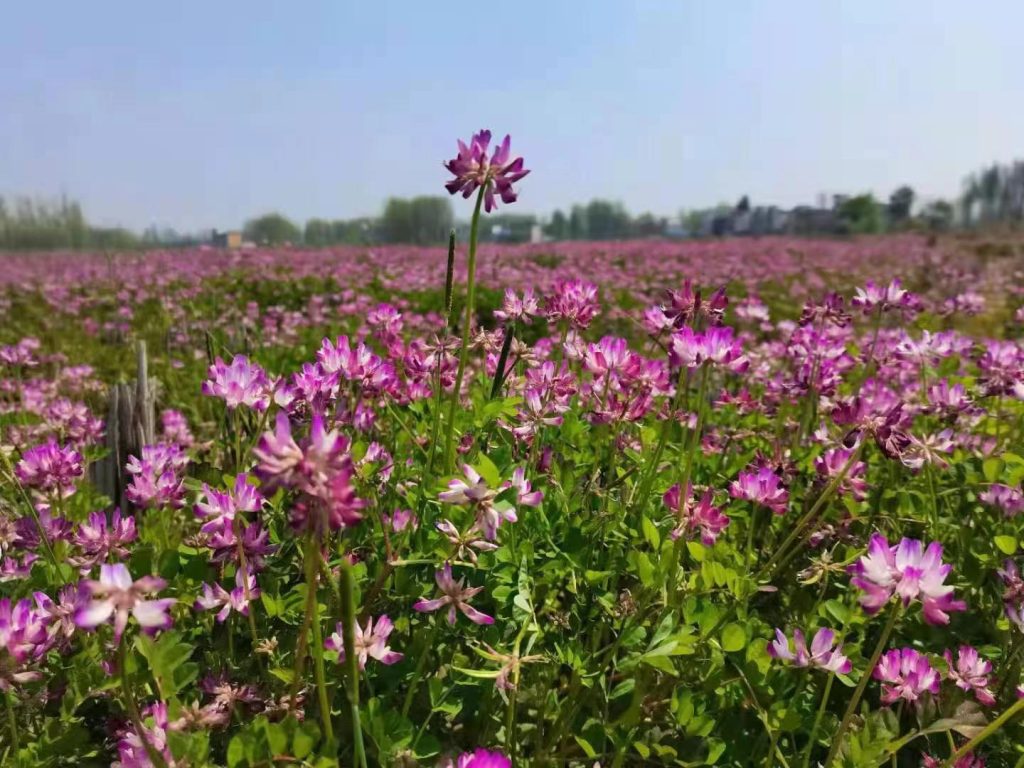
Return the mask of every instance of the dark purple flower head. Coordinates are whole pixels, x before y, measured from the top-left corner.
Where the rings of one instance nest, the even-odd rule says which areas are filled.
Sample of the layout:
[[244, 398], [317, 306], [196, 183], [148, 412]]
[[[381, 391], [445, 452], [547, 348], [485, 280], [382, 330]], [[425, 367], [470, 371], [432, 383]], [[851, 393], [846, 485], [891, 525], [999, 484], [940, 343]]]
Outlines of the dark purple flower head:
[[480, 187], [484, 187], [484, 206], [488, 213], [497, 207], [495, 191], [504, 204], [515, 202], [517, 195], [512, 185], [528, 174], [521, 156], [511, 160], [510, 145], [510, 136], [506, 135], [502, 143], [496, 147], [489, 159], [487, 155], [492, 133], [487, 129], [473, 135], [468, 146], [462, 140], [458, 141], [459, 154], [444, 165], [456, 177], [444, 185], [451, 195], [461, 192], [464, 198], [468, 198]]

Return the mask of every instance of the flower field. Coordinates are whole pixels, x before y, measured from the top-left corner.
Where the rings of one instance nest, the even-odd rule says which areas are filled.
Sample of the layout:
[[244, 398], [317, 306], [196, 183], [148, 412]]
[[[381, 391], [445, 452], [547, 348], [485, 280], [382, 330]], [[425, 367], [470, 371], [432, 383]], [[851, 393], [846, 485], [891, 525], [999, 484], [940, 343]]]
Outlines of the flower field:
[[[1024, 766], [1024, 493], [1023, 242], [909, 235], [829, 241], [787, 239], [478, 245], [472, 237], [452, 250], [403, 247], [0, 256], [0, 747], [3, 766], [602, 766]], [[448, 163], [451, 190], [475, 201], [473, 235], [492, 207], [511, 203], [526, 172], [505, 141], [490, 158], [481, 134]]]

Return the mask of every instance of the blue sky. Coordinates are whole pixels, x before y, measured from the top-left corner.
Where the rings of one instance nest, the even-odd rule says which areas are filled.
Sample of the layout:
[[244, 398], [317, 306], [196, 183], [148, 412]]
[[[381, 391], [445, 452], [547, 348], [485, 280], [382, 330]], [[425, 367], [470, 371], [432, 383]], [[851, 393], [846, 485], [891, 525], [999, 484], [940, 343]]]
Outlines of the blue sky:
[[749, 194], [754, 202], [812, 202], [818, 192], [889, 191], [905, 181], [927, 196], [957, 194], [963, 175], [989, 161], [1024, 156], [1024, 69], [1019, 60], [1024, 3], [946, 1], [701, 1], [522, 0], [500, 4], [375, 0], [371, 2], [263, 2], [259, 0], [36, 2], [8, 3], [0, 33], [0, 192], [77, 196], [91, 219], [139, 228], [155, 223], [183, 229], [238, 226], [252, 214], [276, 208], [301, 221], [310, 216], [347, 217], [378, 212], [386, 196], [444, 192], [442, 161], [453, 154], [455, 139], [482, 127], [509, 134], [533, 173], [522, 182], [519, 210], [541, 213], [595, 196], [621, 200], [632, 210], [668, 214]]

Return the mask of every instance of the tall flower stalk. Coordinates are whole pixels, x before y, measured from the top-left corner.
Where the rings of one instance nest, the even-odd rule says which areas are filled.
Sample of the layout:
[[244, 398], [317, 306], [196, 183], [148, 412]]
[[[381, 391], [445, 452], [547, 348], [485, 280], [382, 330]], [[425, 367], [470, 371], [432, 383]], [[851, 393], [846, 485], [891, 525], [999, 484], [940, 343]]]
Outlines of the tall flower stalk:
[[444, 469], [449, 473], [454, 470], [455, 457], [454, 424], [460, 398], [468, 355], [472, 324], [475, 317], [475, 282], [476, 260], [480, 214], [486, 187], [481, 185], [475, 205], [471, 223], [467, 268], [467, 288], [464, 327], [462, 328], [459, 361], [453, 390], [449, 405], [448, 416], [445, 427], [444, 456]]
[[343, 642], [346, 656], [345, 661], [347, 676], [347, 694], [351, 720], [355, 762], [359, 768], [366, 768], [367, 762], [363, 740], [359, 707], [359, 660], [355, 646], [356, 611], [355, 606], [355, 586], [352, 566], [346, 556], [341, 563], [341, 602], [342, 608]]

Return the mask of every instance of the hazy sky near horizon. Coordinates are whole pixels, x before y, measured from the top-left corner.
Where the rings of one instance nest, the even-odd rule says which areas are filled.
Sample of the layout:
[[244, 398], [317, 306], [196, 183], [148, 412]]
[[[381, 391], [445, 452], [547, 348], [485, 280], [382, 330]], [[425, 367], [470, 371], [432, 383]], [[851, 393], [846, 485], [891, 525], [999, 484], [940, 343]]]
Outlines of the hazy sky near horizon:
[[[1019, 62], [1024, 3], [1014, 0], [829, 1], [531, 0], [504, 3], [211, 0], [166, 3], [40, 1], [9, 4], [0, 34], [0, 192], [79, 198], [90, 220], [133, 227], [233, 228], [260, 211], [279, 210], [300, 221], [313, 216], [340, 218], [377, 213], [388, 195], [444, 194], [442, 161], [454, 155], [455, 140], [483, 127], [513, 135], [513, 149], [534, 172], [522, 182], [518, 211], [543, 213], [597, 196], [620, 200], [632, 211], [667, 214], [750, 195], [753, 203], [811, 203], [819, 192], [888, 192], [908, 182], [924, 196], [955, 195], [964, 176], [984, 163], [1024, 156], [1024, 69]], [[467, 216], [469, 203], [456, 198], [457, 215]]]

